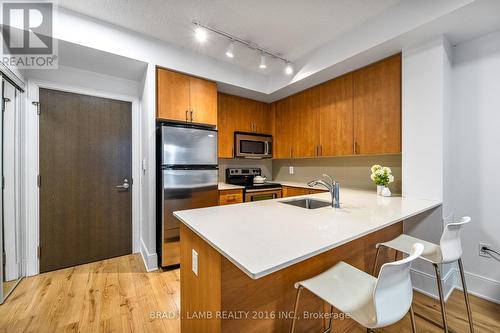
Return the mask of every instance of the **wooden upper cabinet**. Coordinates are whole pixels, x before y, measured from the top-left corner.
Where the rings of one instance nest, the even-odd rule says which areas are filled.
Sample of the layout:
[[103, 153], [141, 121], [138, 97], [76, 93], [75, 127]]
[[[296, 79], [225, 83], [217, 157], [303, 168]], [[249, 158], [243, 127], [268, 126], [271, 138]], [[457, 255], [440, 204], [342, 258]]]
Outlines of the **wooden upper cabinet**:
[[401, 149], [401, 53], [393, 56], [359, 70], [353, 73], [354, 89], [354, 141], [356, 154], [367, 154], [400, 153]]
[[291, 114], [289, 120], [291, 123], [293, 130], [292, 157], [313, 157], [319, 155], [319, 130], [318, 132], [319, 116], [318, 108], [319, 106], [319, 89], [308, 89], [291, 97], [290, 104]]
[[217, 88], [215, 82], [205, 80], [161, 68], [157, 68], [157, 85], [156, 89], [157, 103], [157, 117], [164, 119], [200, 123], [213, 125], [217, 125]]
[[234, 131], [249, 132], [254, 132], [266, 134], [272, 134], [272, 115], [269, 104], [240, 97], [236, 96], [218, 93], [218, 128], [219, 158], [232, 158], [234, 154]]
[[190, 105], [190, 80], [189, 76], [163, 69], [157, 68], [157, 85], [156, 89], [157, 103], [157, 117], [159, 118], [182, 121], [188, 121]]
[[319, 132], [320, 156], [330, 156], [351, 155], [354, 153], [353, 144], [353, 85], [352, 74], [348, 74], [327, 82], [318, 87], [320, 92], [319, 123]]
[[190, 77], [190, 108], [192, 112], [192, 122], [199, 123], [217, 125], [217, 86], [215, 82], [205, 80], [193, 77]]
[[292, 151], [292, 147], [294, 140], [294, 133], [292, 121], [293, 114], [290, 108], [290, 98], [286, 98], [275, 102], [274, 102], [272, 107], [274, 112], [274, 128], [273, 145], [274, 149], [273, 156], [275, 158], [291, 158], [293, 153]]

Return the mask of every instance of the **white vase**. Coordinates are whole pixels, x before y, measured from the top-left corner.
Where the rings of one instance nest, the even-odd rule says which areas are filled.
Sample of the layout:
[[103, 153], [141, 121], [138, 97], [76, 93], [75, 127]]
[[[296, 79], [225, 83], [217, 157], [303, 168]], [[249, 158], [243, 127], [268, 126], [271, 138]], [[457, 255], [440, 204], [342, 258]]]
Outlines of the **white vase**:
[[382, 195], [382, 190], [383, 192], [384, 187], [383, 185], [377, 185], [377, 195]]
[[381, 195], [385, 197], [389, 197], [391, 196], [391, 192], [389, 188], [388, 187], [384, 187], [382, 190]]

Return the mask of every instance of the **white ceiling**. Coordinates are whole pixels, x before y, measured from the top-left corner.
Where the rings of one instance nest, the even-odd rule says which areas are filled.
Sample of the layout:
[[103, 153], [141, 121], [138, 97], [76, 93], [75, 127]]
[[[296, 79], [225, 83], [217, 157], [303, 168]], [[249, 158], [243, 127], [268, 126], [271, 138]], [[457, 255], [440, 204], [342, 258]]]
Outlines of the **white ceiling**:
[[[371, 19], [401, 2], [401, 0], [256, 0], [249, 1], [237, 0], [144, 0], [140, 1], [128, 0], [59, 0], [59, 5], [66, 8], [143, 34], [235, 64], [251, 71], [262, 72], [258, 67], [259, 55], [254, 51], [241, 47], [235, 48], [236, 56], [233, 60], [224, 56], [228, 43], [227, 39], [213, 34], [209, 34], [209, 41], [203, 45], [194, 40], [192, 20], [196, 20], [258, 44], [263, 47], [280, 54], [291, 61], [295, 61], [327, 42]], [[268, 60], [269, 64], [264, 74], [270, 75], [282, 70], [283, 66], [281, 62]]]

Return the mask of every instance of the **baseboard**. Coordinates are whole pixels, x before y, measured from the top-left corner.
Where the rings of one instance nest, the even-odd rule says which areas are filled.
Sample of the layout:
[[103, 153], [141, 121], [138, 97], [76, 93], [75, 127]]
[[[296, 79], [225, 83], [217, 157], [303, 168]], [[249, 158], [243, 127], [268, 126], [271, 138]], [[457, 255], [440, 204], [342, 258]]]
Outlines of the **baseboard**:
[[37, 257], [36, 259], [27, 258], [25, 261], [26, 272], [26, 276], [28, 277], [38, 275], [39, 273], [38, 261]]
[[[435, 276], [425, 272], [419, 271], [411, 268], [411, 278], [413, 286], [413, 289], [419, 292], [435, 299], [439, 299], [438, 294], [436, 278]], [[454, 290], [456, 285], [455, 280], [456, 282], [456, 269], [450, 269], [444, 277], [443, 280], [443, 293], [446, 301]]]
[[150, 254], [143, 240], [141, 238], [141, 250], [140, 252], [145, 265], [147, 271], [149, 272], [154, 271], [158, 269], [158, 260], [157, 255], [156, 253], [152, 254]]
[[[468, 293], [478, 297], [495, 303], [500, 304], [500, 281], [496, 281], [492, 279], [477, 275], [477, 274], [466, 272], [465, 273], [467, 285]], [[457, 271], [456, 288], [463, 291], [462, 286], [459, 274]]]

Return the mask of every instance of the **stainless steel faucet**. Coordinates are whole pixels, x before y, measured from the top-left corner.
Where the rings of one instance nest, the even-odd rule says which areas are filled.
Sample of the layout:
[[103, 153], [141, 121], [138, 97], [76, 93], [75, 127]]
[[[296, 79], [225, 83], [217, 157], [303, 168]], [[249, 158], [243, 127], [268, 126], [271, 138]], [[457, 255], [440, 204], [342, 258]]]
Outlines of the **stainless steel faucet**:
[[340, 208], [339, 196], [340, 194], [340, 187], [339, 183], [334, 180], [333, 179], [333, 178], [326, 174], [323, 174], [323, 177], [327, 178], [330, 180], [330, 184], [320, 179], [312, 181], [307, 184], [308, 186], [313, 187], [317, 185], [321, 185], [325, 187], [329, 190], [330, 193], [332, 198], [332, 202], [331, 204], [333, 208]]

